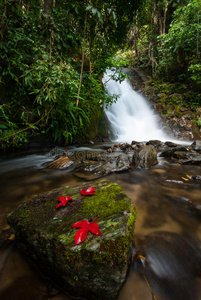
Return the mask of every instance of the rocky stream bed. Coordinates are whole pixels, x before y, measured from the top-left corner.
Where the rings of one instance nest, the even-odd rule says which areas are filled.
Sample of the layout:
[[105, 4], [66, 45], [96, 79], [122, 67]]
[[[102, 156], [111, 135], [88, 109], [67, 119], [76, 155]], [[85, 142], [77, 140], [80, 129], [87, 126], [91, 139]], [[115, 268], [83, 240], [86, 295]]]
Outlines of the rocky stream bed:
[[[125, 300], [136, 299], [151, 300], [153, 296], [158, 300], [183, 300], [186, 295], [188, 300], [198, 300], [200, 295], [199, 286], [199, 278], [201, 269], [200, 234], [200, 213], [201, 203], [199, 195], [201, 186], [200, 167], [201, 143], [197, 141], [183, 145], [170, 142], [150, 141], [145, 144], [133, 141], [131, 144], [119, 143], [108, 145], [102, 144], [97, 147], [77, 149], [63, 149], [54, 157], [43, 157], [47, 162], [40, 162], [40, 168], [13, 168], [13, 178], [9, 177], [18, 200], [10, 206], [13, 201], [12, 191], [6, 188], [6, 178], [8, 174], [4, 171], [4, 190], [1, 186], [3, 200], [8, 198], [7, 203], [1, 203], [3, 214], [15, 209], [14, 213], [7, 215], [8, 221], [12, 228], [15, 235], [14, 241], [10, 230], [5, 221], [2, 222], [1, 247], [2, 266], [0, 296], [8, 300], [11, 294], [14, 299], [20, 295], [20, 299], [34, 299], [23, 289], [26, 282], [20, 274], [27, 274], [34, 277], [32, 288], [39, 299], [44, 299], [45, 295], [55, 300], [70, 299], [65, 293], [86, 299], [112, 299]], [[113, 212], [111, 221], [109, 216], [113, 197], [108, 199], [109, 193], [103, 197], [103, 203], [98, 202], [94, 207], [90, 203], [90, 209], [85, 210], [85, 215], [76, 216], [76, 207], [82, 208], [79, 193], [80, 189], [94, 185], [97, 191], [97, 195], [84, 199], [85, 203], [98, 200], [101, 193], [100, 183], [103, 177], [109, 181], [103, 181], [103, 185], [107, 184], [118, 187], [117, 195], [122, 194], [131, 208], [114, 205], [117, 210]], [[82, 219], [93, 221], [95, 217], [104, 236], [94, 236], [90, 233], [85, 243], [73, 247], [75, 231], [71, 228], [73, 223]], [[25, 257], [20, 263], [18, 258], [14, 260], [18, 267], [18, 273], [12, 272], [12, 256], [16, 257], [15, 242], [23, 255], [36, 263], [27, 269]], [[68, 205], [60, 210], [56, 210], [57, 199], [65, 190], [75, 201], [71, 202], [75, 207]], [[109, 258], [104, 257], [102, 268], [100, 261], [100, 255], [105, 255], [105, 248], [101, 245], [101, 241], [108, 242], [108, 234], [112, 240], [109, 244], [111, 254]], [[123, 243], [118, 246], [118, 239], [126, 238], [127, 224], [131, 224], [129, 242]], [[133, 203], [137, 210], [137, 220], [129, 221]], [[32, 155], [27, 156], [28, 162], [36, 156]], [[23, 286], [19, 289], [20, 285], [14, 283], [20, 280]], [[67, 216], [74, 211], [72, 220]], [[73, 236], [68, 238], [68, 230]], [[91, 254], [86, 256], [87, 248]], [[91, 206], [97, 211], [91, 212]], [[53, 287], [59, 287], [61, 292]], [[38, 196], [32, 198], [37, 192]], [[74, 254], [77, 258], [72, 260]], [[109, 210], [104, 210], [107, 205]], [[116, 223], [112, 227], [111, 222]], [[44, 217], [42, 222], [40, 216]], [[132, 248], [130, 243], [132, 239]], [[4, 249], [13, 249], [8, 251]]]

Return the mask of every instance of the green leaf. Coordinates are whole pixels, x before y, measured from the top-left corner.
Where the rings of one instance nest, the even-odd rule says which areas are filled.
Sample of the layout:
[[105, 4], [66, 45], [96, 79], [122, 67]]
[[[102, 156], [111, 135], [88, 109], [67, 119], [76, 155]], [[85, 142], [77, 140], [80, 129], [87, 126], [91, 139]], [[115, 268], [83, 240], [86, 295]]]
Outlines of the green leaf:
[[88, 6], [87, 6], [86, 10], [88, 11], [92, 9], [94, 7], [90, 5]]
[[97, 12], [97, 9], [96, 8], [92, 8], [92, 14], [95, 16]]
[[6, 125], [2, 124], [0, 124], [0, 128], [3, 129], [7, 129], [8, 127]]

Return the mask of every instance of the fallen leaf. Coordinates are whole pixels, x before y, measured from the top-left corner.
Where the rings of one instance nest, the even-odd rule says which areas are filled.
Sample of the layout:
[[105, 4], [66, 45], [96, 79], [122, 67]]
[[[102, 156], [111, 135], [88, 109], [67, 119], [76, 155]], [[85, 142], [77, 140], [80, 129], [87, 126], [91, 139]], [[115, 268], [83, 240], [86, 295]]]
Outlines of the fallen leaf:
[[62, 196], [58, 198], [58, 201], [62, 202], [60, 203], [56, 206], [56, 209], [60, 207], [61, 206], [65, 206], [67, 203], [73, 206], [73, 205], [67, 202], [73, 199], [69, 196], [66, 197], [66, 198], [63, 196]]
[[99, 227], [97, 223], [92, 221], [91, 223], [87, 220], [83, 220], [85, 221], [80, 221], [73, 224], [72, 226], [73, 228], [77, 228], [81, 227], [82, 228], [78, 230], [75, 235], [75, 242], [74, 246], [79, 244], [85, 240], [87, 236], [89, 230], [90, 231], [96, 235], [102, 235], [102, 233], [100, 231]]
[[144, 266], [149, 263], [149, 262], [146, 256], [143, 254], [139, 252], [136, 252], [134, 256], [134, 259], [135, 261], [140, 260], [143, 266]]
[[182, 178], [183, 180], [188, 181], [190, 179], [183, 177]]
[[177, 162], [177, 166], [180, 166], [179, 162], [178, 164]]
[[82, 189], [80, 192], [82, 196], [92, 195], [96, 194], [93, 192], [95, 192], [95, 188], [93, 187], [88, 188], [86, 191], [86, 189]]

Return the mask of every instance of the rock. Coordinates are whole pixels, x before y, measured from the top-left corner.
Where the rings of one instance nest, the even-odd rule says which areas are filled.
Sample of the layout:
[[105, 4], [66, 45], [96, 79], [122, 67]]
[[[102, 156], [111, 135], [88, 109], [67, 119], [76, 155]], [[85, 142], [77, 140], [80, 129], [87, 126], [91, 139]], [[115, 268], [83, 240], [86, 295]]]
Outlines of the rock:
[[127, 143], [122, 143], [124, 144], [119, 143], [115, 143], [113, 147], [108, 149], [107, 151], [109, 152], [124, 151], [128, 151], [132, 150], [132, 145]]
[[61, 169], [65, 169], [72, 165], [73, 163], [72, 159], [71, 161], [67, 156], [62, 156], [58, 158], [57, 158], [53, 161], [50, 162], [46, 164], [45, 165], [46, 168]]
[[192, 146], [188, 148], [182, 146], [178, 146], [178, 147], [173, 148], [163, 151], [159, 156], [161, 157], [168, 158], [172, 161], [175, 161], [180, 164], [193, 165], [201, 165], [201, 154], [197, 151], [192, 150], [193, 147]]
[[188, 159], [189, 155], [189, 153], [185, 151], [176, 151], [173, 153], [173, 157], [177, 159], [178, 160], [180, 160], [183, 159], [181, 160]]
[[75, 176], [89, 180], [93, 180], [102, 177], [111, 173], [125, 171], [131, 168], [131, 158], [130, 156], [123, 153], [118, 154], [120, 155], [110, 156], [106, 161], [92, 162], [88, 162], [80, 164], [74, 169], [73, 173]]
[[197, 152], [201, 152], [201, 141], [200, 140], [196, 140], [192, 143], [191, 147], [192, 145], [192, 149], [196, 150]]
[[147, 142], [146, 145], [152, 145], [157, 148], [159, 148], [164, 144], [159, 140], [151, 140]]
[[201, 181], [201, 175], [196, 175], [191, 177], [193, 178], [191, 179]]
[[168, 149], [159, 154], [160, 157], [169, 158], [178, 158], [182, 156], [186, 158], [188, 154], [188, 149], [182, 146], [169, 146], [173, 148], [169, 149]]
[[[163, 111], [163, 105], [161, 103], [157, 103], [155, 104], [155, 108], [158, 113], [161, 113]], [[162, 94], [162, 97], [161, 94], [159, 94], [160, 97], [159, 98], [162, 98], [163, 97], [163, 95], [165, 95], [165, 94]], [[165, 96], [164, 96], [165, 97]]]
[[140, 148], [134, 151], [133, 160], [133, 165], [137, 168], [149, 168], [154, 165], [157, 164], [158, 164], [157, 155], [157, 153], [155, 149], [152, 145], [148, 145]]
[[166, 146], [171, 147], [177, 147], [178, 145], [172, 142], [168, 141], [166, 141], [165, 144]]
[[[79, 186], [63, 187], [35, 196], [31, 200], [24, 202], [14, 211], [7, 215], [7, 221], [12, 229], [15, 236], [16, 243], [20, 251], [39, 266], [44, 274], [51, 279], [54, 284], [73, 297], [80, 297], [90, 300], [112, 300], [116, 298], [125, 280], [128, 269], [131, 261], [133, 236], [136, 213], [132, 200], [128, 198], [119, 185], [113, 183], [108, 181], [97, 181], [89, 184], [95, 188], [95, 195], [82, 197], [79, 190], [90, 187], [86, 184]], [[73, 246], [77, 229], [72, 228], [73, 223], [86, 219], [90, 222], [95, 219], [103, 235], [94, 235], [88, 231], [86, 239], [79, 245]], [[58, 203], [57, 198], [63, 195], [72, 197], [71, 204], [55, 209]]]
[[187, 159], [183, 159], [179, 160], [180, 165], [181, 164], [190, 165], [201, 165], [201, 155], [199, 155], [196, 153], [189, 153], [189, 155], [185, 158]]

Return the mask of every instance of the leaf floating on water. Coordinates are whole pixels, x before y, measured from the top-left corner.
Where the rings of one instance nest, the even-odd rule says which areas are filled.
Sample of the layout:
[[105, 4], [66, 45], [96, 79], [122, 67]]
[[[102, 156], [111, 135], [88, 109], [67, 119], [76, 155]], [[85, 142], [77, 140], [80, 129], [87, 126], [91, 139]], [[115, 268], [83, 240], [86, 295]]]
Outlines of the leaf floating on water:
[[85, 221], [80, 221], [73, 224], [72, 226], [73, 228], [77, 228], [81, 227], [82, 228], [78, 230], [75, 235], [75, 242], [74, 246], [79, 244], [85, 240], [87, 236], [89, 230], [90, 231], [96, 235], [103, 235], [100, 231], [99, 227], [97, 223], [92, 221], [91, 223], [87, 220], [83, 220]]
[[[188, 181], [189, 179], [191, 179], [191, 176], [187, 174], [185, 175], [186, 177], [182, 177], [183, 180]], [[187, 178], [186, 178], [187, 177]]]
[[80, 193], [81, 193], [82, 196], [93, 195], [95, 195], [95, 188], [93, 187], [88, 188], [86, 191], [86, 189], [82, 189]]
[[60, 206], [65, 206], [67, 203], [73, 206], [73, 205], [68, 202], [69, 201], [73, 199], [69, 196], [66, 197], [66, 198], [63, 196], [62, 196], [58, 198], [58, 202], [59, 200], [60, 202], [56, 207], [57, 210]]
[[188, 181], [190, 179], [183, 177], [182, 178], [183, 180]]

